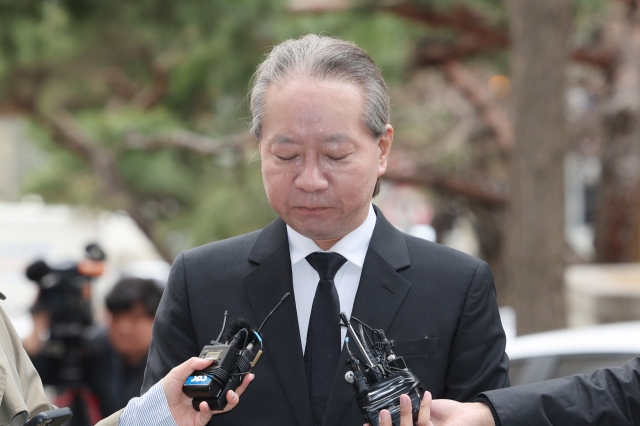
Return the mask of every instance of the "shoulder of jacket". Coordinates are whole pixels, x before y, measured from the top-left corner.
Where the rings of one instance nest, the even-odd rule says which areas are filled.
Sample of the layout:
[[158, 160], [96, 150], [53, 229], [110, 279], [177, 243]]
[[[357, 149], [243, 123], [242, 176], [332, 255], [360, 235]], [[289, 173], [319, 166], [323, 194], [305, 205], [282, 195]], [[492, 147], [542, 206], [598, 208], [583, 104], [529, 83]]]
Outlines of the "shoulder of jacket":
[[259, 235], [262, 230], [258, 230], [253, 232], [230, 238], [209, 243], [186, 251], [182, 253], [185, 259], [192, 259], [196, 260], [201, 258], [210, 259], [214, 256], [234, 254], [232, 255], [237, 255], [244, 252], [249, 253]]
[[422, 258], [430, 258], [440, 262], [444, 261], [453, 262], [457, 265], [476, 268], [485, 262], [480, 259], [458, 250], [447, 246], [407, 234], [404, 234], [409, 252], [411, 257], [418, 256]]

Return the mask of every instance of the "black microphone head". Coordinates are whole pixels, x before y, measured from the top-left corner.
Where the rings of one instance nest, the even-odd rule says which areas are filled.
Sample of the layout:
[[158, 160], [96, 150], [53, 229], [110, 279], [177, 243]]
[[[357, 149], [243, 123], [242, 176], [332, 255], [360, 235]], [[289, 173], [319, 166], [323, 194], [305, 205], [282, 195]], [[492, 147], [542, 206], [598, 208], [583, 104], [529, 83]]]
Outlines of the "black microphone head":
[[43, 260], [38, 260], [27, 267], [26, 272], [26, 277], [30, 280], [37, 282], [41, 280], [45, 276], [51, 272], [52, 270]]
[[229, 324], [226, 332], [223, 337], [223, 341], [230, 342], [234, 338], [239, 331], [243, 329], [247, 329], [247, 331], [251, 331], [251, 326], [248, 320], [241, 318], [234, 318]]

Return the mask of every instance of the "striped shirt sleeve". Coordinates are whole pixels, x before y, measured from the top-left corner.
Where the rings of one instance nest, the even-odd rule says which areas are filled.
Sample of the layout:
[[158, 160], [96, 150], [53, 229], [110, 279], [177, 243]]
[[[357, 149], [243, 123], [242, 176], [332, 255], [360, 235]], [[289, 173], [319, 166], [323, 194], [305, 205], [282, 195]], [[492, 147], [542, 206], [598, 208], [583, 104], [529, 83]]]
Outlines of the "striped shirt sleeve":
[[130, 400], [119, 419], [118, 426], [177, 426], [177, 425], [171, 414], [162, 385], [158, 382], [140, 397], [134, 398]]

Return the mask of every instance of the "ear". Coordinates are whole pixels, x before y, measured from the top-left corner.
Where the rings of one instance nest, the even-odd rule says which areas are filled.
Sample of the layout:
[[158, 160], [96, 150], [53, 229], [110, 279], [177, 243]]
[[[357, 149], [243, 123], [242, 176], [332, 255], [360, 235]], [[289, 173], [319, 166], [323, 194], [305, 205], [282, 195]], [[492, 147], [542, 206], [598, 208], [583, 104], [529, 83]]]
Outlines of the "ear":
[[382, 176], [386, 172], [388, 160], [391, 148], [393, 141], [394, 131], [393, 127], [388, 123], [385, 128], [385, 133], [379, 138], [378, 143], [378, 149], [379, 153], [378, 162], [378, 177]]

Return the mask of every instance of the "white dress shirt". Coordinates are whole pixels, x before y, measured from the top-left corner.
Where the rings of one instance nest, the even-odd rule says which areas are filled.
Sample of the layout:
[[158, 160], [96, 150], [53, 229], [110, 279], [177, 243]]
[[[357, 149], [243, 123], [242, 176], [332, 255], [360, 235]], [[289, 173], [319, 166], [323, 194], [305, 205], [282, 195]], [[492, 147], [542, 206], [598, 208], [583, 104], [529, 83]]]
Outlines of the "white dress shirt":
[[[340, 310], [350, 318], [359, 283], [364, 261], [376, 223], [376, 216], [372, 206], [370, 205], [368, 216], [360, 226], [345, 236], [326, 252], [336, 252], [348, 260], [336, 274], [334, 281], [340, 301]], [[300, 234], [287, 225], [287, 230], [292, 268], [293, 286], [299, 326], [300, 337], [303, 353], [305, 349], [308, 326], [316, 290], [319, 280], [319, 276], [315, 269], [306, 261], [306, 256], [315, 252], [323, 252], [314, 241]], [[342, 328], [341, 339], [343, 343], [348, 330]]]
[[177, 425], [171, 414], [166, 397], [160, 381], [153, 386], [143, 395], [130, 400], [119, 418], [118, 426], [177, 426]]

